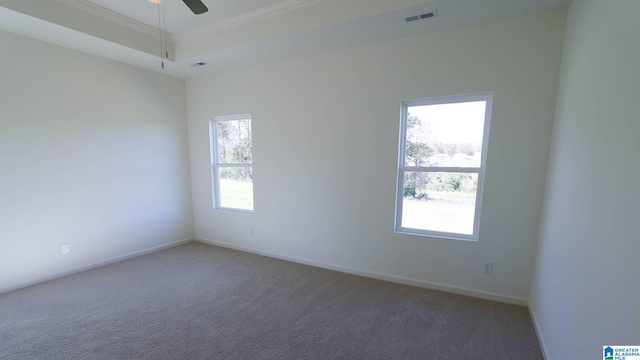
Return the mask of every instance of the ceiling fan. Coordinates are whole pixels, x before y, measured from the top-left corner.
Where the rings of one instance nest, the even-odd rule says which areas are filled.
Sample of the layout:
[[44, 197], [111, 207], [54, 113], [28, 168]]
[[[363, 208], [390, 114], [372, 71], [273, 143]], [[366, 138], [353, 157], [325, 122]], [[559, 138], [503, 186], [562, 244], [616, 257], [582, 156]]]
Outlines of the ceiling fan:
[[[202, 14], [208, 11], [208, 9], [203, 3], [201, 0], [183, 0], [183, 1], [189, 8], [193, 13], [197, 15]], [[159, 5], [162, 1], [163, 0], [147, 0], [150, 2]]]
[[189, 8], [196, 15], [204, 13], [208, 11], [208, 9], [203, 3], [201, 0], [183, 0], [183, 1]]

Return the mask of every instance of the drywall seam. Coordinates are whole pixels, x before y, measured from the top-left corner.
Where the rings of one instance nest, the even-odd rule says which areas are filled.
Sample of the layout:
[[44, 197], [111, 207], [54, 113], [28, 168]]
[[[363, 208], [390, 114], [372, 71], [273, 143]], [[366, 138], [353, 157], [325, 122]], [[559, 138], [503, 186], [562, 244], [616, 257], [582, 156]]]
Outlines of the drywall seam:
[[387, 274], [322, 262], [265, 251], [204, 238], [197, 236], [194, 240], [198, 242], [256, 254], [279, 259], [303, 264], [350, 274], [418, 287], [441, 291], [478, 298], [522, 306], [527, 306], [528, 302], [526, 299], [471, 289], [432, 282], [411, 278]]
[[193, 237], [184, 239], [154, 247], [114, 257], [108, 259], [85, 265], [69, 270], [57, 273], [20, 284], [3, 288], [0, 288], [0, 295], [6, 293], [53, 280], [100, 267], [148, 254], [188, 243], [194, 241]]

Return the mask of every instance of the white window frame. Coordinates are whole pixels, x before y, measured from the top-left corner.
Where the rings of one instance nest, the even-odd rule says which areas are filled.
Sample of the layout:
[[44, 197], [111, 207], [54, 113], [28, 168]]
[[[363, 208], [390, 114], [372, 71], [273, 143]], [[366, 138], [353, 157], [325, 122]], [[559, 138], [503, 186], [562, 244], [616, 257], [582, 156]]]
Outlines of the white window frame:
[[251, 168], [253, 171], [253, 163], [247, 164], [242, 164], [228, 163], [220, 164], [219, 157], [217, 123], [225, 121], [244, 120], [250, 119], [253, 133], [253, 122], [251, 114], [236, 114], [238, 115], [220, 116], [212, 117], [210, 120], [210, 146], [212, 186], [213, 187], [212, 192], [214, 209], [219, 210], [243, 213], [251, 214], [255, 211], [246, 209], [225, 207], [221, 206], [220, 199], [220, 167], [239, 167]]
[[[406, 101], [402, 103], [400, 127], [398, 173], [396, 192], [395, 232], [398, 233], [456, 240], [477, 241], [479, 232], [482, 198], [486, 167], [493, 98], [493, 92], [438, 97]], [[407, 115], [409, 107], [416, 106], [435, 105], [470, 102], [477, 102], [486, 101], [481, 161], [480, 167], [439, 167], [435, 166], [417, 167], [406, 166], [405, 160]], [[473, 235], [409, 228], [402, 227], [402, 218], [404, 191], [404, 176], [407, 171], [414, 172], [438, 172], [469, 173], [478, 174], [478, 180], [474, 218]]]

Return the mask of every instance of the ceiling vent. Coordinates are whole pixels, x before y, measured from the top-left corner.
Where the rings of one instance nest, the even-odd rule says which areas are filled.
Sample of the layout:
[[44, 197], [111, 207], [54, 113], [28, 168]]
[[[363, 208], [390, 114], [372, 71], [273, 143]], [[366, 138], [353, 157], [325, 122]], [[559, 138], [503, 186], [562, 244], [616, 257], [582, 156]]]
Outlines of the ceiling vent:
[[410, 22], [436, 17], [437, 15], [437, 11], [433, 11], [433, 12], [426, 13], [418, 15], [410, 16], [405, 18], [405, 22]]

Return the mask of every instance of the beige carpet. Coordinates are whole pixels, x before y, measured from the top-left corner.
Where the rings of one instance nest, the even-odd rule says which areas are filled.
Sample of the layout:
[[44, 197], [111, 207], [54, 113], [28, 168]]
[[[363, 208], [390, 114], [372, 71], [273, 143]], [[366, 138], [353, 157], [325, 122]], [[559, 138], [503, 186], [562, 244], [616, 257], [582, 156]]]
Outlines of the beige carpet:
[[0, 296], [0, 359], [370, 359], [543, 359], [526, 308], [364, 278], [197, 243], [185, 245], [78, 274]]

